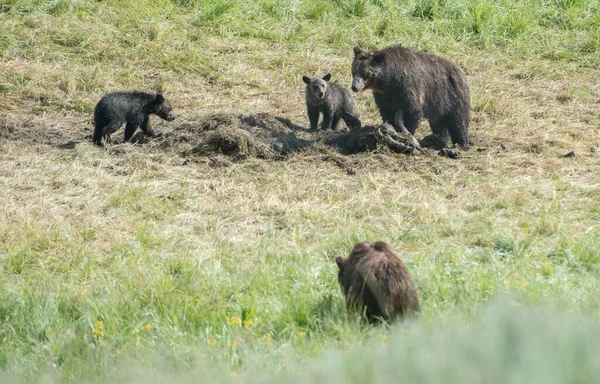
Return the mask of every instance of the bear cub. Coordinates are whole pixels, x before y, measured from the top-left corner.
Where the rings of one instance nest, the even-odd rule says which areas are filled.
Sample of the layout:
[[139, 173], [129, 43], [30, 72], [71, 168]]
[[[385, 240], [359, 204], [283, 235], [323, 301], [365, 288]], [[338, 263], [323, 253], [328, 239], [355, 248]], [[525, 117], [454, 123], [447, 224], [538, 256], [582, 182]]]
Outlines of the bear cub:
[[341, 118], [350, 129], [357, 129], [361, 127], [361, 123], [355, 114], [355, 103], [349, 92], [337, 84], [329, 82], [332, 74], [329, 73], [322, 78], [310, 78], [303, 75], [303, 81], [307, 84], [306, 89], [306, 99], [307, 113], [309, 118], [311, 130], [317, 130], [320, 111], [323, 115], [323, 119], [321, 127], [322, 130], [337, 129]]
[[466, 77], [460, 68], [449, 60], [437, 55], [414, 51], [399, 45], [376, 51], [362, 50], [359, 46], [354, 47], [354, 58], [352, 64], [352, 91], [357, 92], [372, 88], [375, 101], [383, 121], [392, 125], [398, 131], [413, 134], [422, 118], [426, 118], [429, 122], [432, 132], [442, 140], [444, 144], [450, 139], [454, 143], [468, 149], [468, 130], [470, 119], [470, 95]]
[[418, 294], [406, 267], [400, 258], [393, 252], [388, 244], [384, 242], [363, 242], [356, 244], [348, 258], [337, 257], [336, 262], [339, 268], [338, 280], [344, 293], [348, 310], [358, 310], [371, 323], [376, 323], [382, 320], [389, 321], [415, 314], [420, 311]]
[[126, 123], [124, 139], [127, 143], [132, 137], [139, 126], [145, 134], [151, 137], [158, 137], [160, 134], [155, 133], [150, 124], [149, 115], [154, 114], [169, 122], [175, 119], [170, 102], [166, 100], [160, 91], [155, 94], [145, 92], [135, 91], [133, 92], [117, 92], [105, 94], [100, 100], [96, 106], [94, 111], [95, 131], [94, 129], [93, 142], [99, 146], [103, 146], [102, 140], [104, 137], [109, 144], [112, 141], [110, 135], [115, 132], [124, 124]]

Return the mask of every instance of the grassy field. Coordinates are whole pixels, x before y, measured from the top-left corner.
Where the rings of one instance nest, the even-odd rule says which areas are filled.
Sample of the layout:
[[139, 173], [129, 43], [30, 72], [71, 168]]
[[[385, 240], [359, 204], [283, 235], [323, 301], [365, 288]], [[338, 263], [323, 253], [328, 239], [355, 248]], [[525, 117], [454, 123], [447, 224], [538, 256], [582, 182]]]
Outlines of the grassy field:
[[[408, 381], [434, 383], [594, 383], [600, 375], [600, 153], [591, 149], [600, 147], [600, 2], [596, 0], [433, 0], [425, 1], [351, 0], [320, 1], [222, 0], [0, 0], [0, 382], [348, 382]], [[302, 77], [332, 73], [333, 79], [349, 89], [353, 45], [378, 49], [396, 43], [446, 56], [464, 68], [472, 91], [471, 149], [456, 161], [429, 153], [409, 157], [382, 151], [345, 157], [320, 146], [276, 161], [249, 157], [224, 168], [210, 167], [206, 156], [189, 155], [153, 142], [144, 145], [114, 144], [101, 150], [91, 143], [93, 106], [105, 92], [130, 89], [163, 90], [180, 118], [170, 124], [153, 117], [155, 129], [167, 133], [213, 114], [265, 113], [307, 128]], [[414, 324], [368, 328], [346, 314], [333, 258], [347, 254], [357, 241], [387, 240], [405, 261], [419, 290], [423, 313]], [[374, 124], [380, 120], [370, 93], [353, 94], [362, 122]], [[425, 121], [415, 135], [420, 138], [430, 133]], [[573, 150], [575, 157], [560, 157]]]

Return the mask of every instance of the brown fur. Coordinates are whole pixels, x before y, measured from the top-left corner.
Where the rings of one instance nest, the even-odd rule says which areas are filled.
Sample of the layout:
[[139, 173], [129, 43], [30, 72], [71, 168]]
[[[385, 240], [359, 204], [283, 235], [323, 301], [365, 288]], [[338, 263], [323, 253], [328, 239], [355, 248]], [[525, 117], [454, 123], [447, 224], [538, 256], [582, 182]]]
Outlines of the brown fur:
[[371, 323], [383, 320], [389, 321], [397, 319], [420, 311], [418, 295], [412, 280], [405, 265], [399, 257], [393, 252], [388, 244], [384, 242], [378, 242], [372, 243], [364, 242], [356, 244], [348, 258], [337, 257], [336, 262], [339, 268], [338, 280], [345, 296], [348, 310], [359, 310]]
[[466, 77], [458, 66], [440, 56], [411, 50], [400, 45], [396, 45], [377, 51], [367, 51], [355, 46], [352, 67], [353, 80], [351, 89], [356, 92], [372, 88], [375, 101], [384, 122], [393, 125], [396, 130], [413, 135], [422, 118], [428, 119], [432, 132], [446, 142], [449, 138], [456, 144], [468, 149], [468, 130], [470, 118], [470, 96]]

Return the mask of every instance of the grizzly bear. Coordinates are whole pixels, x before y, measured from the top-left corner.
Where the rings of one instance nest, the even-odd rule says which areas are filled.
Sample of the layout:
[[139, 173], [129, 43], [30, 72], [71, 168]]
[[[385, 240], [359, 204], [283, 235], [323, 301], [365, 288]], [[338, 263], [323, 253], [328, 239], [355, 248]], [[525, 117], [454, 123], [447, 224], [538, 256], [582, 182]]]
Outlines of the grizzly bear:
[[405, 265], [399, 257], [393, 252], [388, 244], [384, 242], [377, 242], [373, 243], [363, 242], [355, 245], [348, 258], [337, 257], [336, 262], [339, 268], [338, 280], [344, 293], [348, 310], [359, 310], [370, 323], [376, 323], [382, 320], [389, 321], [401, 318], [407, 315], [417, 314], [420, 310], [418, 294]]
[[392, 125], [398, 131], [413, 135], [422, 117], [428, 119], [432, 132], [446, 142], [450, 136], [452, 143], [460, 145], [464, 149], [468, 149], [468, 130], [470, 118], [470, 95], [466, 78], [461, 69], [450, 61], [437, 55], [413, 51], [400, 45], [396, 45], [377, 51], [366, 51], [355, 45], [352, 67], [352, 90], [356, 92], [372, 88], [375, 101], [383, 121]]
[[355, 114], [355, 103], [349, 92], [337, 84], [329, 82], [332, 74], [328, 73], [322, 78], [310, 78], [303, 75], [303, 81], [307, 84], [306, 89], [306, 104], [311, 130], [316, 130], [319, 119], [319, 113], [323, 112], [322, 130], [337, 129], [340, 119], [342, 119], [350, 129], [357, 129], [361, 127], [361, 123]]
[[105, 94], [96, 105], [94, 113], [95, 128], [93, 138], [93, 142], [99, 146], [103, 146], [102, 140], [103, 136], [110, 143], [110, 135], [118, 130], [122, 125], [126, 123], [124, 140], [129, 141], [133, 136], [139, 126], [147, 136], [154, 137], [161, 136], [153, 131], [149, 121], [149, 115], [154, 114], [168, 121], [172, 121], [176, 118], [172, 111], [172, 107], [168, 100], [166, 100], [160, 91], [155, 94], [144, 92], [135, 91], [133, 92], [117, 92]]

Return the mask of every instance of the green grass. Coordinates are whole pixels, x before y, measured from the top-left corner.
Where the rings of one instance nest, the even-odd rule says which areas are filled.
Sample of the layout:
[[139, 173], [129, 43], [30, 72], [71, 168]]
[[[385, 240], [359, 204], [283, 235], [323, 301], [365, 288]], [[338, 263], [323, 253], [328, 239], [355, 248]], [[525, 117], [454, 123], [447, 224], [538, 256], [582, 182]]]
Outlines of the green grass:
[[[588, 149], [599, 145], [600, 2], [596, 1], [526, 1], [435, 0], [400, 2], [383, 0], [291, 1], [103, 0], [0, 0], [0, 373], [0, 382], [230, 382], [376, 382], [403, 379], [409, 382], [593, 382], [598, 375], [600, 263], [598, 157]], [[85, 141], [68, 150], [45, 144], [43, 139], [91, 133], [91, 111], [103, 92], [132, 88], [164, 90], [180, 119], [170, 124], [152, 119], [158, 130], [167, 131], [210, 113], [269, 113], [306, 127], [301, 76], [333, 72], [333, 78], [348, 89], [353, 45], [378, 48], [397, 43], [447, 56], [464, 68], [472, 90], [472, 149], [459, 160], [424, 155], [408, 157], [382, 152], [339, 158], [322, 148], [276, 162], [249, 158], [228, 168], [210, 168], [205, 157], [186, 156], [150, 145], [113, 145], [102, 151]], [[357, 241], [387, 240], [405, 261], [418, 287], [423, 311], [416, 323], [369, 328], [347, 314], [336, 278], [335, 256], [346, 255]], [[374, 123], [380, 119], [369, 93], [354, 95], [361, 120]], [[335, 161], [342, 161], [357, 172], [351, 177]], [[574, 149], [576, 158], [558, 157]], [[428, 133], [426, 123], [417, 135]]]

